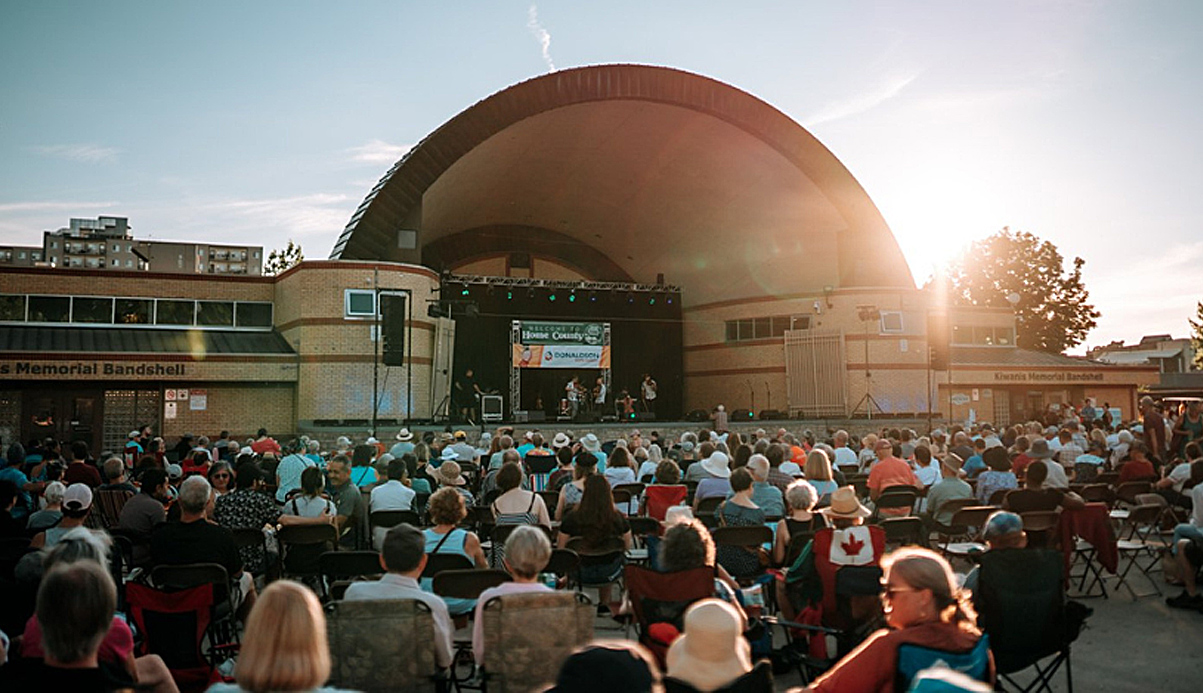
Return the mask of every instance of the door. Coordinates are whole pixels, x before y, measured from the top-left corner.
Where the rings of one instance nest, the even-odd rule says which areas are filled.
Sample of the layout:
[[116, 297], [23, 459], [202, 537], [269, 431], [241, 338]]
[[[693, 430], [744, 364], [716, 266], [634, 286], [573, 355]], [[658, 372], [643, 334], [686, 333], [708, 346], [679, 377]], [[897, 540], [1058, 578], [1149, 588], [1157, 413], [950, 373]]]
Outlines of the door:
[[87, 390], [56, 390], [47, 388], [26, 391], [22, 431], [22, 440], [53, 438], [68, 444], [77, 440], [85, 441], [94, 457], [101, 452], [99, 391]]

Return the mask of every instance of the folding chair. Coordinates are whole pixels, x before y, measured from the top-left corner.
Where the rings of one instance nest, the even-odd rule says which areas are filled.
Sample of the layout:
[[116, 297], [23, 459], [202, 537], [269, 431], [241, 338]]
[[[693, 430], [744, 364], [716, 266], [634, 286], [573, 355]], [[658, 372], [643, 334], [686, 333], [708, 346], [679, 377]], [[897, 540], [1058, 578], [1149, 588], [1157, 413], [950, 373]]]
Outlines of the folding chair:
[[[570, 574], [569, 582], [578, 592], [583, 588], [598, 588], [615, 584], [622, 585], [622, 566], [625, 566], [625, 546], [621, 539], [616, 539], [601, 546], [588, 546], [582, 537], [574, 537], [568, 541], [566, 548], [576, 553], [579, 558], [580, 562], [575, 573]], [[588, 567], [601, 566], [608, 566], [620, 563], [616, 579], [583, 579], [583, 569]]]
[[386, 528], [391, 528], [402, 523], [408, 523], [412, 526], [417, 527], [421, 527], [421, 518], [418, 512], [411, 510], [378, 510], [370, 512], [369, 519], [370, 526], [373, 530], [378, 527]]
[[647, 516], [657, 521], [663, 521], [668, 508], [686, 503], [689, 496], [689, 489], [685, 484], [669, 485], [656, 485], [645, 486], [644, 495], [646, 502], [644, 511]]
[[267, 550], [266, 536], [261, 528], [234, 528], [230, 530], [243, 562], [244, 568], [257, 575], [266, 574], [273, 566], [269, 565], [270, 556]]
[[346, 581], [347, 585], [341, 585], [340, 594], [345, 591], [346, 586], [357, 580], [371, 579], [385, 573], [380, 561], [380, 554], [374, 551], [328, 551], [319, 555], [319, 571], [327, 594], [333, 596], [333, 586], [337, 583]]
[[1093, 483], [1083, 487], [1079, 494], [1087, 502], [1102, 502], [1110, 505], [1115, 498], [1114, 493], [1109, 485], [1105, 483]]
[[947, 557], [966, 557], [970, 554], [985, 550], [985, 545], [972, 540], [979, 535], [987, 520], [998, 508], [991, 506], [968, 506], [959, 510], [953, 515], [951, 529], [947, 534], [941, 533], [944, 543], [940, 548], [942, 553]]
[[570, 549], [553, 549], [552, 553], [545, 571], [556, 575], [557, 579], [563, 579], [567, 582], [579, 569], [581, 562], [580, 556], [574, 551]]
[[492, 690], [501, 693], [530, 691], [554, 680], [563, 662], [576, 648], [589, 642], [593, 636], [595, 613], [593, 604], [581, 594], [567, 592], [531, 592], [493, 597], [484, 604], [481, 612], [484, 654], [482, 670], [482, 691]]
[[1059, 511], [1031, 511], [1020, 514], [1025, 532], [1028, 538], [1028, 546], [1035, 548], [1050, 548], [1050, 539], [1055, 533], [1059, 520]]
[[1011, 491], [1017, 489], [999, 489], [993, 492], [992, 492], [988, 500], [988, 505], [992, 506], [996, 508], [1001, 508], [1005, 500], [1006, 495]]
[[434, 640], [434, 622], [429, 606], [419, 600], [407, 599], [344, 601], [332, 602], [326, 606], [328, 639], [331, 658], [331, 672], [329, 685], [368, 692], [401, 691], [409, 693], [432, 693], [439, 689], [440, 672], [436, 663]]
[[[981, 555], [978, 587], [974, 594], [974, 606], [979, 616], [978, 624], [989, 637], [1000, 685], [1004, 682], [1022, 691], [1051, 691], [1053, 676], [1064, 663], [1068, 691], [1073, 691], [1070, 645], [1077, 636], [1078, 623], [1072, 623], [1066, 611], [1065, 590], [1063, 578], [1063, 558], [1058, 552], [1044, 549], [998, 549]], [[1034, 669], [1035, 679], [1024, 684], [1015, 675], [1029, 668]]]
[[938, 666], [958, 672], [974, 680], [993, 685], [990, 669], [990, 642], [988, 634], [982, 634], [975, 646], [966, 651], [957, 652], [934, 649], [911, 643], [904, 643], [899, 646], [897, 654], [897, 664], [894, 691], [909, 691], [913, 682], [920, 673], [934, 666]]
[[[433, 593], [445, 598], [476, 601], [486, 589], [511, 581], [511, 576], [503, 570], [483, 569], [470, 569], [466, 570], [443, 570], [433, 577], [431, 589]], [[473, 678], [476, 672], [475, 662], [471, 659], [472, 647], [472, 629], [458, 629], [453, 637], [453, 646], [455, 650], [454, 662], [458, 662], [465, 657], [472, 663], [466, 675], [460, 676], [454, 663], [451, 674], [451, 683], [457, 689], [465, 682]]]
[[637, 515], [639, 508], [639, 500], [645, 489], [644, 483], [627, 483], [617, 485], [612, 489], [615, 494], [621, 491], [628, 494], [626, 510], [625, 514], [629, 516]]
[[886, 545], [902, 546], [911, 545], [926, 546], [926, 539], [922, 520], [917, 517], [901, 517], [897, 518], [887, 518], [880, 523], [886, 534]]
[[613, 503], [616, 509], [624, 515], [631, 515], [630, 509], [633, 502], [637, 504], [637, 497], [633, 497], [629, 491], [613, 489], [612, 494]]
[[1127, 506], [1135, 506], [1138, 504], [1136, 500], [1137, 495], [1151, 492], [1151, 483], [1147, 481], [1134, 481], [1120, 484], [1115, 490], [1115, 504], [1117, 505], [1121, 503]]
[[703, 498], [699, 503], [694, 516], [708, 528], [713, 529], [718, 526], [718, 521], [716, 515], [718, 507], [724, 502], [725, 498], [719, 496]]
[[[1121, 568], [1117, 574], [1116, 591], [1121, 586], [1126, 587], [1135, 602], [1139, 596], [1128, 582], [1127, 577], [1133, 567], [1137, 567], [1154, 588], [1159, 597], [1162, 593], [1158, 584], [1149, 573], [1159, 568], [1160, 552], [1166, 546], [1159, 538], [1154, 542], [1148, 537], [1158, 535], [1158, 523], [1163, 509], [1158, 503], [1133, 506], [1120, 531], [1117, 546], [1122, 563]], [[1141, 565], [1139, 561], [1142, 556], [1149, 559], [1148, 565]]]
[[660, 641], [651, 635], [650, 628], [655, 623], [667, 623], [672, 625], [680, 632], [684, 631], [683, 615], [687, 608], [696, 601], [715, 596], [715, 567], [705, 566], [689, 570], [666, 573], [658, 572], [642, 566], [627, 565], [624, 571], [624, 579], [636, 625], [639, 642], [652, 651], [663, 668], [669, 643]]
[[129, 613], [142, 637], [138, 655], [158, 654], [164, 661], [181, 693], [199, 692], [207, 690], [217, 662], [229, 648], [211, 646], [209, 657], [202, 652], [205, 641], [209, 636], [215, 605], [213, 584], [205, 583], [186, 589], [167, 592], [133, 581], [126, 586]]
[[329, 524], [313, 524], [311, 525], [287, 525], [280, 528], [277, 534], [281, 552], [281, 572], [283, 577], [318, 577], [320, 573], [320, 557], [323, 552], [338, 550], [338, 535], [336, 527]]
[[[716, 528], [711, 532], [713, 540], [716, 546], [725, 546], [745, 549], [752, 553], [763, 554], [765, 544], [771, 545], [774, 537], [772, 529], [763, 525], [753, 526], [721, 527]], [[732, 575], [742, 584], [751, 584], [758, 576], [763, 575], [766, 568], [762, 567], [755, 572], [739, 575]], [[765, 566], [769, 563], [761, 556], [760, 566]]]
[[93, 515], [99, 514], [105, 527], [116, 527], [119, 522], [120, 513], [127, 501], [136, 494], [128, 490], [112, 489], [97, 489], [94, 494], [94, 504]]
[[633, 541], [633, 547], [626, 552], [628, 562], [645, 563], [650, 562], [650, 547], [648, 537], [658, 537], [661, 527], [659, 521], [649, 517], [634, 516], [628, 519]]
[[555, 491], [542, 490], [535, 493], [542, 498], [550, 514], [554, 514], [555, 510], [558, 506], [560, 491]]
[[881, 510], [906, 509], [906, 515], [910, 515], [913, 511], [919, 495], [913, 487], [896, 487], [885, 488], [874, 503], [874, 512], [872, 521], [877, 522], [882, 516]]

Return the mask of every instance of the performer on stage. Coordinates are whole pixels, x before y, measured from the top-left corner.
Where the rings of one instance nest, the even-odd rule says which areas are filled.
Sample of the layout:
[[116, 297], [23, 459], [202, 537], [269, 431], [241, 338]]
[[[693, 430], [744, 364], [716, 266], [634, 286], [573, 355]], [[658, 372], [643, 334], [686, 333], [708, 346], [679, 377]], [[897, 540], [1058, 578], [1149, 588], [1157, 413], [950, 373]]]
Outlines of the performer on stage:
[[604, 376], [599, 376], [593, 389], [593, 409], [600, 414], [604, 411], [605, 404], [607, 400], [607, 388], [604, 382]]
[[574, 420], [579, 410], [580, 395], [583, 388], [579, 382], [579, 376], [574, 375], [565, 387], [565, 398], [568, 403], [569, 414]]
[[475, 379], [473, 369], [468, 368], [462, 377], [456, 380], [454, 384], [454, 399], [462, 421], [475, 425], [474, 416], [479, 397], [482, 393]]
[[655, 413], [655, 402], [657, 395], [657, 383], [649, 373], [644, 373], [641, 385], [641, 401], [645, 412]]

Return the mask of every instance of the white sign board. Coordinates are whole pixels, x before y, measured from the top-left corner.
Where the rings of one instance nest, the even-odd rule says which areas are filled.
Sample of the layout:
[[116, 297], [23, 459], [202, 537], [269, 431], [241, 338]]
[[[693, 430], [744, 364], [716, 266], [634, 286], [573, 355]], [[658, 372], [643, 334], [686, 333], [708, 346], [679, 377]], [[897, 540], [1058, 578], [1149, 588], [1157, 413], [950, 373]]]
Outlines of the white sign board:
[[192, 390], [190, 394], [190, 410], [195, 411], [203, 411], [207, 409], [207, 390]]
[[964, 393], [957, 393], [952, 395], [950, 399], [953, 405], [963, 405], [968, 404], [971, 400], [970, 396]]
[[165, 402], [164, 418], [168, 420], [176, 419], [178, 414], [178, 404], [174, 401]]

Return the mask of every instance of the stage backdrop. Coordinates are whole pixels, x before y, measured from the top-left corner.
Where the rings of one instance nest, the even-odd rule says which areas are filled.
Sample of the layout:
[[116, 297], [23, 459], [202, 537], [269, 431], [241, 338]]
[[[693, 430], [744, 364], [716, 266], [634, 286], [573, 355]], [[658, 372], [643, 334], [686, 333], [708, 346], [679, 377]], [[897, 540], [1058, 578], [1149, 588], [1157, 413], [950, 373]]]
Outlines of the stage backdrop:
[[[653, 296], [642, 293], [581, 292], [574, 300], [562, 290], [539, 287], [509, 290], [472, 284], [466, 296], [458, 282], [446, 288], [445, 294], [477, 301], [481, 314], [477, 319], [457, 319], [454, 369], [458, 375], [473, 367], [480, 387], [506, 397], [504, 410], [543, 410], [549, 418], [556, 415], [566, 382], [576, 373], [582, 384], [591, 390], [597, 377], [610, 370], [609, 402], [624, 388], [637, 398], [643, 373], [651, 373], [658, 384], [657, 419], [674, 420], [681, 416], [683, 376], [681, 309], [679, 294]], [[528, 366], [520, 369], [522, 400], [513, 406], [509, 400], [509, 379], [512, 366], [526, 357], [525, 350], [515, 349], [515, 343], [530, 347]], [[514, 339], [512, 331], [514, 319], [531, 328], [528, 339]], [[590, 343], [607, 322], [610, 327], [610, 344]], [[560, 327], [560, 340], [553, 336], [547, 326]], [[538, 346], [540, 367], [532, 367]], [[543, 362], [547, 357], [550, 346], [552, 365]], [[578, 340], [568, 344], [563, 339]], [[581, 365], [567, 365], [570, 360]]]

